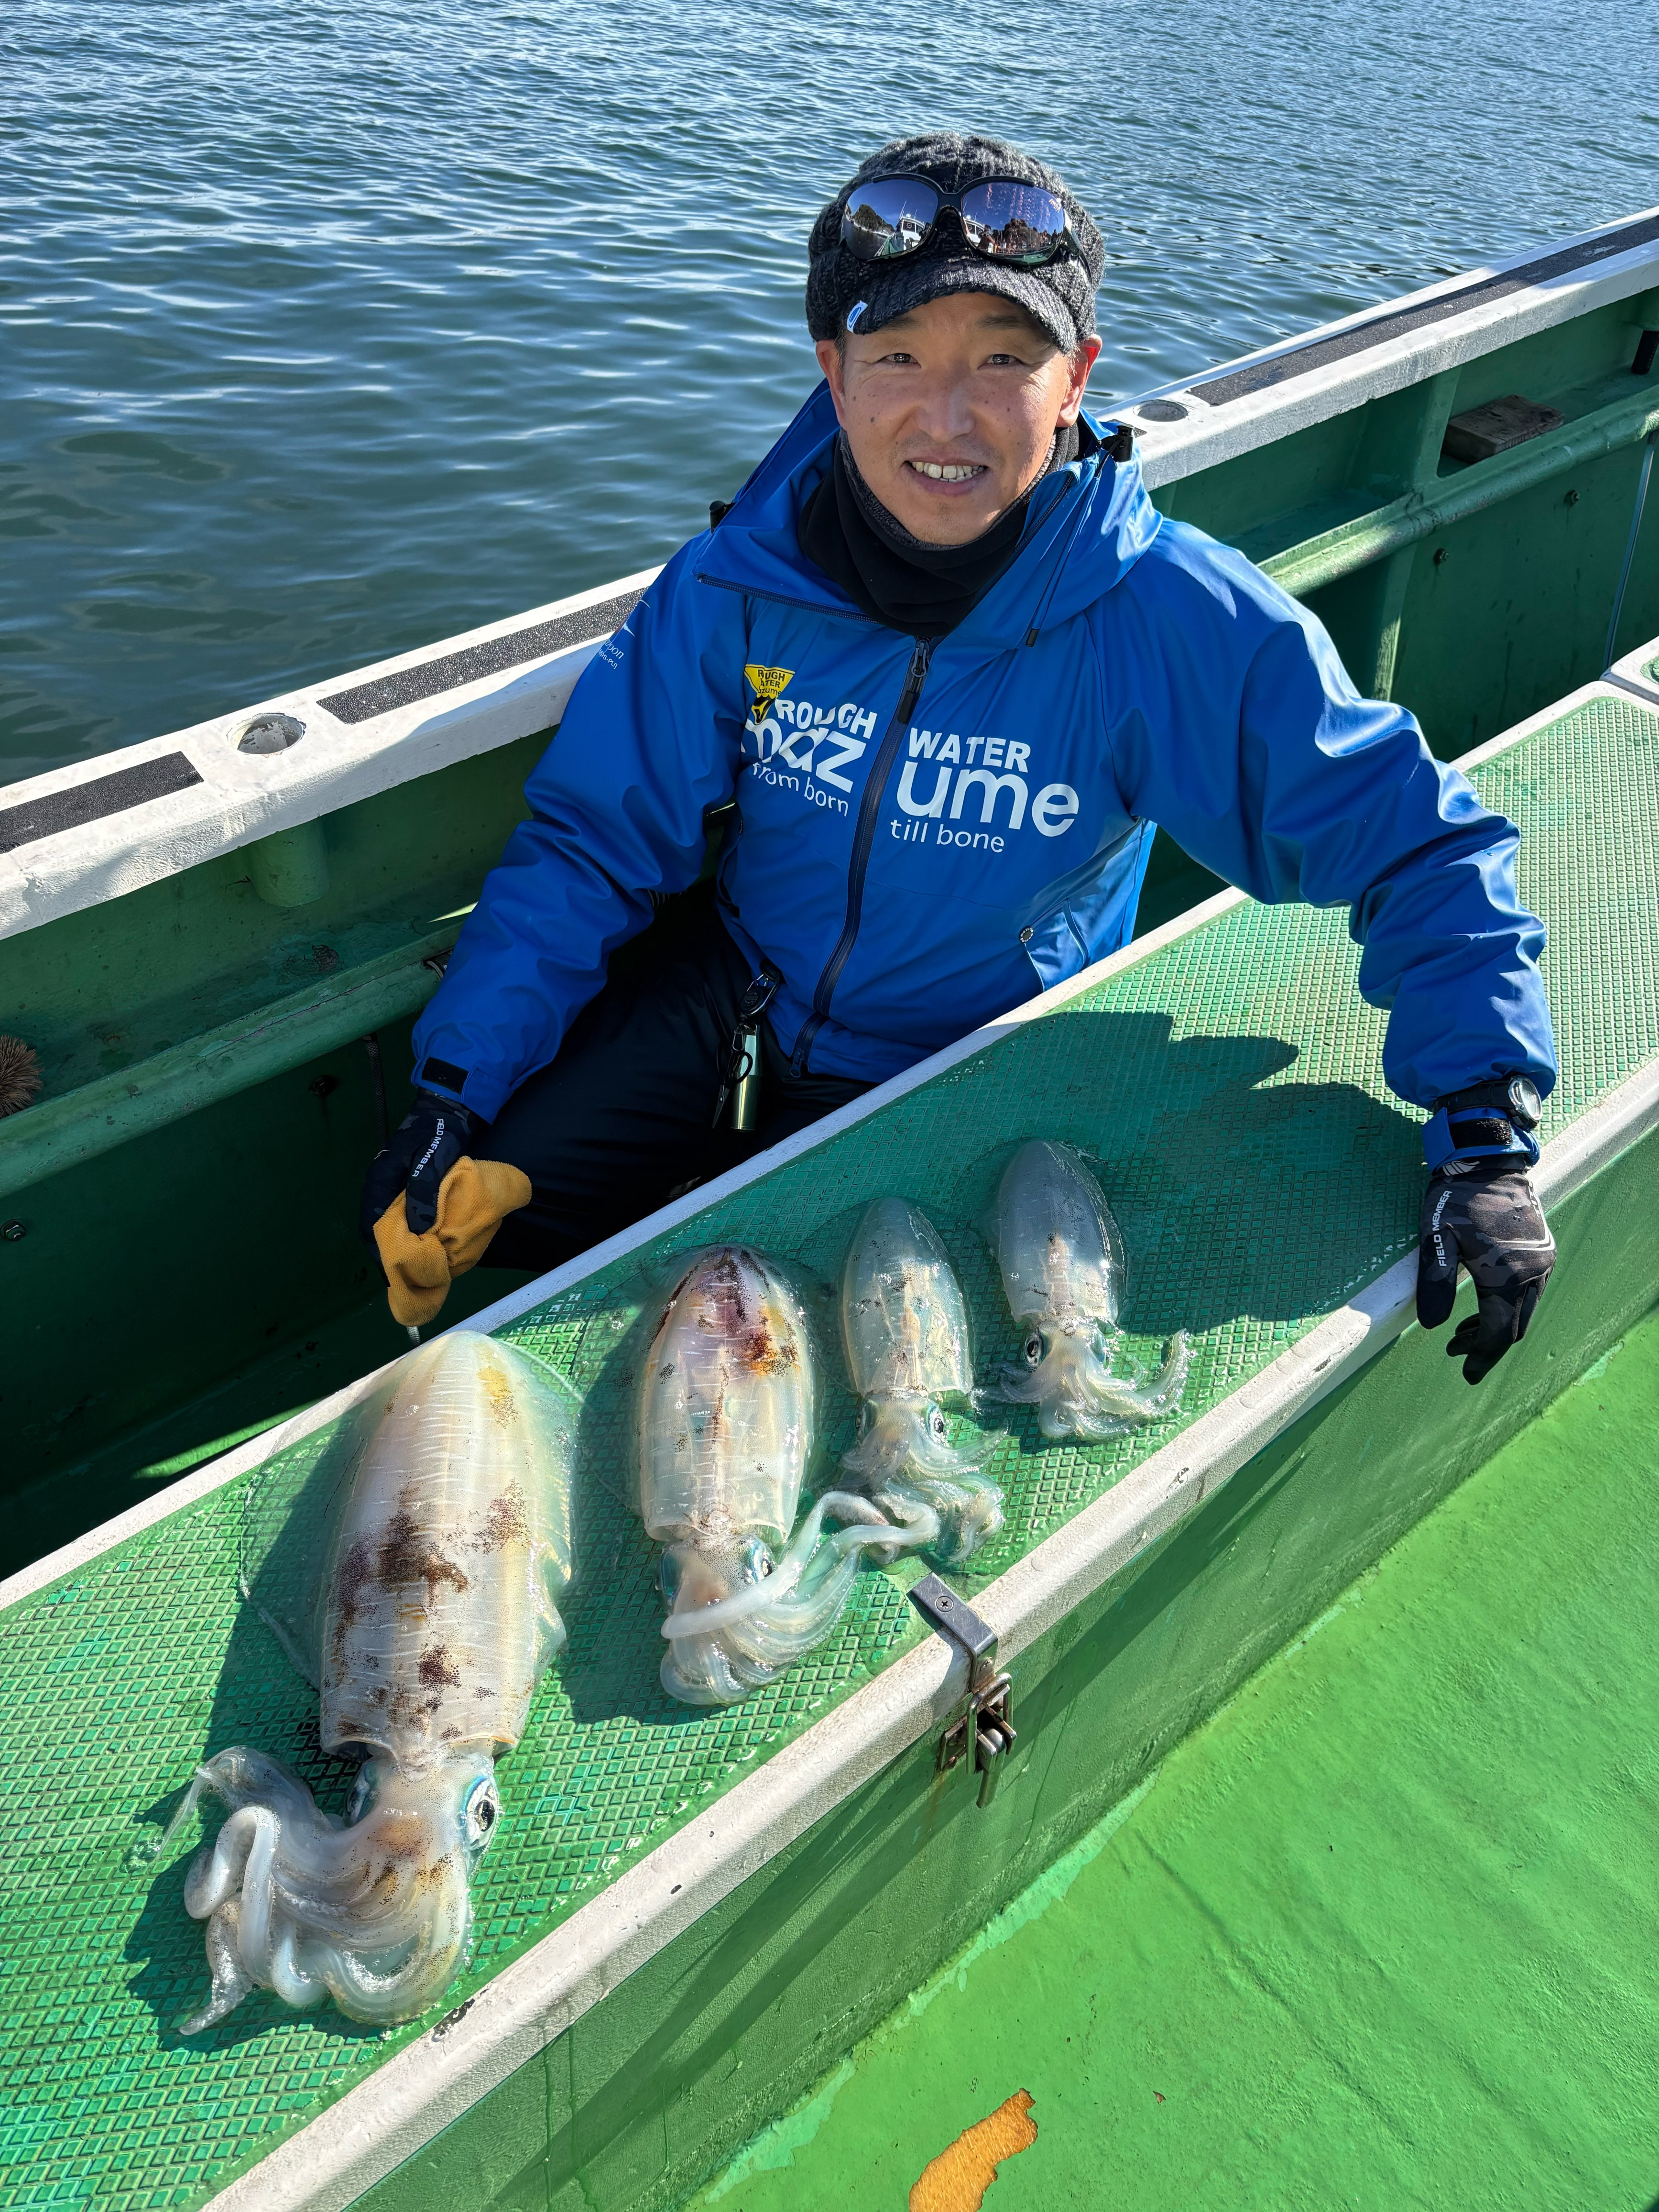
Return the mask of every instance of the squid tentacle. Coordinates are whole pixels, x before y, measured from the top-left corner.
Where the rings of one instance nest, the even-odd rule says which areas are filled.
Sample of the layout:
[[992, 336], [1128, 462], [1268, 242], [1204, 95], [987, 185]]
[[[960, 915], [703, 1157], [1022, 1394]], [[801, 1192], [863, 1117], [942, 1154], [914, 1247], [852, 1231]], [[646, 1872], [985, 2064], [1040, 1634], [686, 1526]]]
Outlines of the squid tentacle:
[[945, 1566], [962, 1565], [1002, 1526], [1004, 1494], [1000, 1486], [975, 1469], [968, 1469], [961, 1479], [897, 1476], [889, 1479], [875, 1494], [875, 1503], [892, 1518], [905, 1519], [918, 1512], [929, 1516], [933, 1532], [921, 1540]]
[[408, 2017], [433, 2000], [447, 1984], [464, 1950], [471, 1927], [470, 1899], [463, 1885], [459, 1894], [442, 1899], [425, 1917], [414, 1941], [414, 1949], [389, 1972], [379, 1972], [360, 1952], [346, 1949], [322, 1951], [316, 1967], [339, 2008], [359, 2019], [392, 2020]]
[[854, 1445], [842, 1455], [842, 1468], [854, 1476], [868, 1480], [906, 1474], [955, 1480], [978, 1471], [994, 1448], [995, 1438], [981, 1438], [969, 1445], [959, 1445], [934, 1435], [930, 1427], [931, 1402], [921, 1399], [894, 1396], [872, 1399], [867, 1428]]
[[[280, 1828], [276, 1816], [263, 1807], [245, 1807], [232, 1815], [232, 1822], [248, 1824], [249, 1841], [237, 1887], [240, 1903], [239, 1947], [245, 1966], [257, 1980], [268, 1984], [273, 1912], [272, 1875]], [[214, 1844], [211, 1870], [218, 1873], [218, 1845]], [[186, 1906], [190, 1903], [187, 1883]]]
[[750, 1690], [769, 1685], [780, 1671], [775, 1667], [754, 1664], [734, 1657], [720, 1636], [686, 1636], [676, 1640], [664, 1655], [659, 1672], [664, 1688], [678, 1701], [706, 1707], [736, 1702]]
[[[814, 1504], [769, 1573], [712, 1603], [672, 1613], [663, 1624], [661, 1634], [670, 1640], [718, 1632], [755, 1614], [775, 1615], [800, 1586], [821, 1551], [839, 1560], [872, 1545], [905, 1545], [908, 1532], [883, 1522], [868, 1500], [849, 1492], [834, 1491], [825, 1493]], [[824, 1534], [822, 1526], [825, 1515], [833, 1511], [849, 1524]]]
[[968, 1447], [956, 1446], [933, 1431], [931, 1403], [921, 1399], [885, 1397], [872, 1400], [866, 1432], [842, 1458], [842, 1468], [865, 1483], [874, 1503], [889, 1518], [911, 1522], [918, 1514], [931, 1514], [935, 1526], [920, 1542], [939, 1551], [946, 1565], [961, 1564], [1002, 1525], [1003, 1492], [981, 1470], [996, 1441], [986, 1437]]
[[[711, 1603], [674, 1611], [661, 1631], [669, 1645], [660, 1669], [665, 1689], [683, 1702], [710, 1705], [732, 1702], [750, 1689], [764, 1686], [827, 1635], [844, 1609], [856, 1578], [861, 1551], [892, 1554], [930, 1542], [938, 1531], [938, 1518], [920, 1501], [895, 1524], [882, 1519], [867, 1498], [832, 1491], [817, 1501], [769, 1574]], [[848, 1525], [825, 1532], [823, 1521], [832, 1511]]]
[[[775, 1606], [751, 1613], [728, 1631], [728, 1641], [737, 1655], [777, 1672], [822, 1640], [842, 1614], [856, 1577], [861, 1550], [869, 1549], [878, 1558], [931, 1543], [938, 1534], [938, 1518], [925, 1504], [919, 1500], [902, 1504], [897, 1528], [871, 1518], [854, 1530], [842, 1529], [820, 1544], [795, 1590]], [[855, 1534], [860, 1540], [839, 1549], [837, 1540]], [[854, 1500], [867, 1514], [872, 1510], [865, 1500]]]
[[296, 2009], [309, 2009], [320, 2002], [330, 1994], [325, 1978], [311, 1974], [301, 1962], [299, 1933], [290, 1922], [283, 1923], [270, 1954], [270, 1984], [276, 1992], [286, 2003]]
[[254, 1987], [253, 1980], [242, 1964], [238, 1946], [239, 1905], [234, 1896], [211, 1915], [206, 1935], [206, 1950], [212, 1986], [207, 2003], [179, 2023], [179, 2033], [186, 2036], [200, 2033], [228, 2015]]
[[776, 1671], [821, 1639], [833, 1626], [848, 1601], [860, 1565], [857, 1551], [849, 1549], [836, 1555], [824, 1548], [823, 1571], [807, 1585], [798, 1585], [793, 1592], [781, 1595], [774, 1606], [753, 1612], [732, 1625], [726, 1639], [735, 1656]]
[[217, 1837], [198, 1850], [185, 1879], [185, 1904], [193, 1917], [204, 1920], [211, 1989], [207, 2002], [179, 2025], [181, 2034], [196, 2035], [225, 2018], [256, 1985], [270, 1988], [289, 2006], [308, 2009], [329, 1996], [352, 2018], [380, 2023], [410, 2018], [441, 1993], [465, 1947], [471, 1927], [470, 1865], [455, 1825], [454, 1810], [473, 1776], [472, 1767], [444, 1767], [422, 1778], [395, 1778], [395, 1802], [370, 1808], [349, 1827], [317, 1807], [303, 1781], [261, 1754], [234, 1746], [198, 1768], [154, 1856], [206, 1793], [218, 1796], [229, 1809]]
[[1165, 1416], [1176, 1406], [1184, 1385], [1192, 1352], [1185, 1331], [1176, 1332], [1162, 1367], [1150, 1382], [1141, 1387], [1115, 1374], [1096, 1334], [1078, 1330], [1060, 1332], [1045, 1341], [1044, 1355], [1035, 1370], [1004, 1367], [1000, 1394], [1008, 1401], [1038, 1405], [1041, 1432], [1051, 1438], [1079, 1437], [1094, 1442], [1120, 1435]]

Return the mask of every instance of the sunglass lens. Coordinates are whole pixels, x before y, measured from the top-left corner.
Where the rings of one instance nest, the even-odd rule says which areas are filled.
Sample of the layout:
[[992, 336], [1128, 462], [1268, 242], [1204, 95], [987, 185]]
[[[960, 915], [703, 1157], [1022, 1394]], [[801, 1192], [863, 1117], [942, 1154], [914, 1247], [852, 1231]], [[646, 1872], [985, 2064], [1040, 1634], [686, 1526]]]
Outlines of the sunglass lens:
[[1066, 237], [1066, 213], [1058, 200], [1045, 190], [1005, 180], [996, 180], [970, 188], [963, 197], [961, 210], [965, 234], [973, 248], [989, 258], [1037, 263], [1049, 259]]
[[842, 241], [853, 253], [866, 260], [899, 258], [920, 249], [938, 212], [939, 196], [934, 187], [922, 179], [899, 178], [879, 179], [858, 186], [848, 198], [842, 217]]

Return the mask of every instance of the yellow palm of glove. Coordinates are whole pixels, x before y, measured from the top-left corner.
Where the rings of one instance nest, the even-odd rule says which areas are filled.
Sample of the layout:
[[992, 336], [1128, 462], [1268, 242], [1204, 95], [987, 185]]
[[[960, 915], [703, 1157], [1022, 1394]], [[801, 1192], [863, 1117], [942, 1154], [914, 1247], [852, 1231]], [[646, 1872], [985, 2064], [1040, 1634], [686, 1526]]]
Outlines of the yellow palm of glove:
[[443, 1306], [451, 1282], [478, 1264], [505, 1216], [529, 1203], [532, 1186], [522, 1170], [506, 1163], [461, 1157], [441, 1183], [434, 1230], [416, 1237], [407, 1226], [404, 1195], [401, 1191], [375, 1224], [374, 1234], [388, 1284], [388, 1300], [394, 1319], [406, 1326], [422, 1326], [434, 1318]]

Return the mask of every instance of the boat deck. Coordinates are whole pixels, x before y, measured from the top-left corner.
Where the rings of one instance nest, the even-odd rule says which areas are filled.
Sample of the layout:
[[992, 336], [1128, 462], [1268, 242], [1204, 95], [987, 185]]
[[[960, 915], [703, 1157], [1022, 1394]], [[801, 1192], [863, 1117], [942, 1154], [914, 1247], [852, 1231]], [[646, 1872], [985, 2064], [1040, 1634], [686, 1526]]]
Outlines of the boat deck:
[[1659, 1660], [1649, 1624], [1659, 1556], [1659, 1320], [1648, 1321], [1603, 1357], [1167, 1761], [1129, 1808], [1118, 1808], [694, 2202], [696, 2212], [840, 2212], [850, 2202], [899, 2208], [930, 2160], [1024, 2088], [1037, 2138], [1004, 2165], [987, 2204], [994, 2212], [1073, 2206], [1329, 2212], [1334, 2206], [1646, 2212], [1659, 2185], [1650, 2122], [1659, 2095], [1659, 1890], [1652, 1876], [1659, 1781], [1652, 1741]]
[[[643, 1243], [565, 1270], [504, 1325], [582, 1385], [586, 1472], [568, 1657], [543, 1685], [526, 1741], [501, 1771], [507, 1818], [476, 1883], [477, 1954], [450, 1998], [456, 2007], [591, 1901], [719, 1801], [922, 1638], [899, 1573], [866, 1572], [839, 1634], [777, 1685], [723, 1712], [690, 1712], [657, 1688], [660, 1616], [652, 1549], [627, 1511], [629, 1380], [665, 1258], [714, 1237], [749, 1237], [794, 1261], [829, 1293], [855, 1214], [873, 1194], [902, 1191], [929, 1210], [963, 1272], [984, 1362], [1012, 1351], [1012, 1330], [975, 1224], [1013, 1143], [1039, 1133], [1093, 1151], [1131, 1254], [1127, 1357], [1150, 1366], [1176, 1327], [1193, 1332], [1196, 1355], [1179, 1420], [1109, 1446], [1046, 1445], [1024, 1413], [1012, 1413], [992, 1470], [1008, 1492], [1007, 1526], [963, 1588], [1004, 1576], [1188, 1427], [1248, 1395], [1273, 1364], [1412, 1248], [1421, 1175], [1418, 1119], [1389, 1097], [1380, 1073], [1382, 1020], [1358, 1000], [1346, 915], [1260, 908], [1227, 894], [1195, 924], [1171, 926], [970, 1046], [887, 1088], [770, 1168], [680, 1202]], [[172, 2027], [204, 1987], [202, 1934], [181, 1908], [181, 1856], [136, 1877], [125, 1864], [138, 1825], [164, 1820], [198, 1758], [240, 1740], [293, 1761], [330, 1805], [343, 1802], [347, 1771], [315, 1750], [315, 1700], [236, 1595], [240, 1472], [273, 1454], [307, 1462], [327, 1432], [326, 1411], [253, 1446], [8, 1589], [0, 1626], [0, 1789], [8, 1814], [1, 2194], [8, 2203], [125, 2212], [201, 2203], [419, 2039], [434, 2048], [431, 2021], [383, 2034], [254, 1996], [216, 2031], [185, 2045]], [[1659, 1054], [1659, 706], [1607, 683], [1588, 687], [1474, 769], [1481, 793], [1523, 826], [1522, 890], [1550, 926], [1547, 973], [1565, 1066], [1543, 1134], [1568, 1132]], [[1552, 1316], [1572, 1310], [1564, 1283], [1504, 1372], [1505, 1403], [1541, 1405], [1560, 1388]], [[611, 2209], [660, 2200], [679, 2151], [661, 2142], [656, 2169], [612, 2176], [579, 2201]], [[854, 1407], [839, 1386], [830, 1394], [828, 1443], [851, 1439]], [[115, 1319], [88, 1310], [86, 1357]]]

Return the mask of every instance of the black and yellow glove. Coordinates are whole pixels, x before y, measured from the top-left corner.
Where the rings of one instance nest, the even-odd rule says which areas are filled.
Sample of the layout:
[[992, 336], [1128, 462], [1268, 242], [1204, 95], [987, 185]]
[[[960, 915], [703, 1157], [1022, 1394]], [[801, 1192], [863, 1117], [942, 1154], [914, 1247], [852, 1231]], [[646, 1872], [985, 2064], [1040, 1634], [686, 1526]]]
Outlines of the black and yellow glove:
[[390, 1144], [374, 1158], [365, 1179], [360, 1212], [360, 1231], [365, 1243], [374, 1242], [374, 1227], [401, 1191], [405, 1192], [407, 1228], [416, 1237], [432, 1231], [436, 1219], [439, 1191], [444, 1179], [460, 1158], [473, 1150], [477, 1125], [468, 1109], [435, 1093], [420, 1089], [416, 1091], [412, 1109], [392, 1134]]

